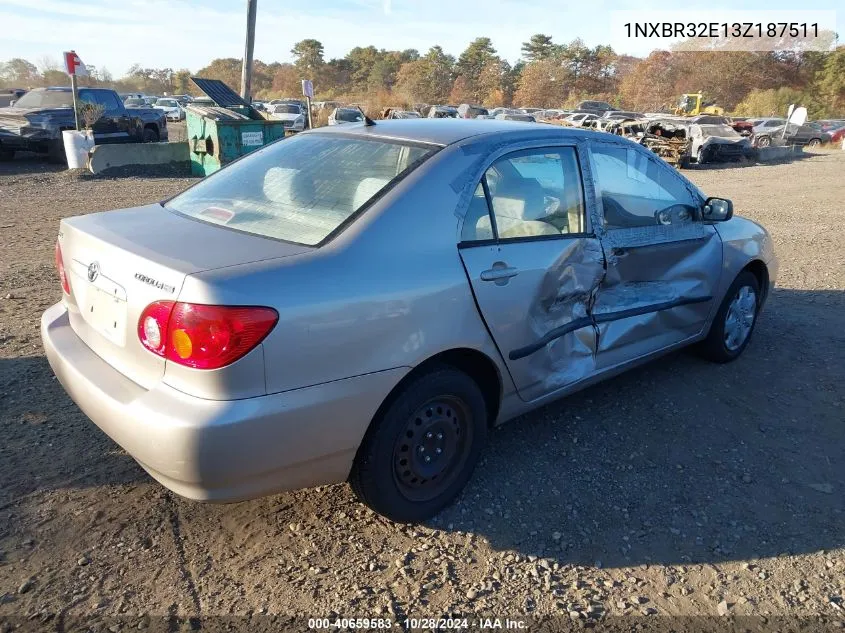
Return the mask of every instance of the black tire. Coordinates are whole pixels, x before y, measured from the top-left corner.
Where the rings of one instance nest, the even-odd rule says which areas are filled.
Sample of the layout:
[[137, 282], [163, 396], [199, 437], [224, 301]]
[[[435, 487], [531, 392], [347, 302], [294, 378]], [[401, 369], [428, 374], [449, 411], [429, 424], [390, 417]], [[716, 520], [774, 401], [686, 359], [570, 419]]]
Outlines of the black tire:
[[[762, 299], [761, 290], [757, 278], [750, 271], [743, 271], [737, 277], [727, 292], [715, 316], [709, 333], [706, 339], [699, 344], [699, 350], [702, 356], [714, 362], [721, 363], [726, 363], [737, 359], [749, 344], [759, 315]], [[751, 324], [743, 339], [736, 344], [729, 344], [729, 337], [730, 327], [727, 322], [732, 305], [744, 289], [750, 289], [754, 296], [754, 304]], [[741, 321], [742, 311], [735, 310], [731, 318]]]
[[698, 148], [696, 156], [696, 161], [699, 166], [703, 166], [704, 164], [708, 162], [708, 154], [704, 148]]
[[155, 142], [159, 142], [159, 133], [154, 129], [149, 127], [145, 127], [143, 131], [142, 136], [142, 142], [146, 143]]
[[49, 142], [47, 155], [49, 163], [59, 164], [67, 167], [67, 159], [64, 147], [63, 137], [61, 136], [57, 139]]
[[768, 148], [771, 144], [771, 138], [767, 136], [761, 136], [756, 139], [756, 146], [759, 148]]
[[391, 520], [406, 523], [415, 523], [429, 519], [453, 502], [468, 481], [477, 463], [486, 440], [488, 421], [484, 397], [476, 382], [466, 374], [449, 366], [440, 366], [413, 379], [392, 397], [370, 426], [356, 456], [348, 481], [357, 497], [374, 511]]
[[811, 149], [815, 149], [819, 147], [821, 144], [821, 140], [817, 138], [812, 138], [807, 144], [807, 148]]

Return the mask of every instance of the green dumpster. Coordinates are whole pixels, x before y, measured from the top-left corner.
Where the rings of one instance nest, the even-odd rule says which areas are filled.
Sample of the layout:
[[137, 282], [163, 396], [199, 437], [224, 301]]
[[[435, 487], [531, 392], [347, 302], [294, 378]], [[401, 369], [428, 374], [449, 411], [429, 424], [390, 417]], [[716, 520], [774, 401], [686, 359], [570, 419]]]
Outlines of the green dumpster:
[[273, 121], [264, 119], [258, 115], [259, 119], [253, 119], [231, 109], [218, 107], [188, 106], [186, 110], [187, 114], [187, 133], [190, 152], [191, 170], [193, 175], [205, 176], [218, 170], [224, 165], [268, 143], [285, 136], [285, 129], [282, 121]]
[[186, 108], [187, 130], [192, 175], [205, 176], [218, 170], [224, 165], [262, 146], [285, 136], [284, 121], [268, 120], [221, 81], [199, 78], [192, 78], [195, 84], [212, 99], [215, 105], [190, 105]]

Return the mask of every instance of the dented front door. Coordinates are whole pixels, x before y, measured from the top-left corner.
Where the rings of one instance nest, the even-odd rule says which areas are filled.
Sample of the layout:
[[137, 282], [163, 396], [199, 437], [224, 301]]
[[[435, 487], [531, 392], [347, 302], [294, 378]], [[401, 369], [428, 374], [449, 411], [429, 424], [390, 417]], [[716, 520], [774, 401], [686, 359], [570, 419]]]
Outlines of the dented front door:
[[704, 224], [700, 218], [701, 199], [697, 191], [673, 170], [641, 148], [604, 141], [592, 141], [591, 160], [603, 225], [600, 235], [606, 258], [606, 273], [596, 294], [592, 315], [598, 329], [596, 368], [602, 370], [637, 359], [689, 340], [702, 333], [717, 302], [716, 291], [721, 273], [722, 243], [713, 226]]
[[506, 363], [521, 398], [532, 400], [585, 377], [595, 371], [596, 331], [590, 316], [592, 296], [604, 274], [603, 255], [600, 242], [590, 231], [585, 211], [581, 174], [575, 147], [530, 150], [504, 156], [492, 165], [477, 189], [464, 223], [460, 254], [481, 313]]

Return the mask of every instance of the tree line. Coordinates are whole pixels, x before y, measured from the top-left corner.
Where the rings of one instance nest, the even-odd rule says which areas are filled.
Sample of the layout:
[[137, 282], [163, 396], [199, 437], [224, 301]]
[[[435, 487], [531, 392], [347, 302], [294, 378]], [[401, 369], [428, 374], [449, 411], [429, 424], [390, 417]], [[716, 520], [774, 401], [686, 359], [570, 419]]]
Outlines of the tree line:
[[[579, 39], [559, 44], [548, 35], [536, 34], [522, 45], [522, 57], [513, 65], [499, 55], [489, 37], [477, 37], [457, 58], [435, 45], [423, 54], [413, 48], [400, 51], [357, 46], [341, 58], [326, 59], [323, 44], [315, 39], [300, 40], [291, 51], [293, 63], [254, 63], [253, 90], [257, 99], [300, 95], [300, 79], [313, 79], [318, 99], [357, 102], [374, 108], [389, 105], [468, 103], [491, 106], [571, 107], [582, 99], [604, 100], [625, 109], [649, 112], [673, 107], [681, 93], [703, 91], [710, 100], [738, 114], [765, 115], [782, 112], [789, 103], [798, 102], [808, 107], [813, 118], [845, 116], [845, 45], [830, 52], [770, 52], [669, 50], [652, 52], [646, 59], [620, 54], [607, 45], [589, 46]], [[82, 84], [109, 86], [123, 92], [143, 92], [149, 94], [198, 94], [190, 79], [192, 75], [220, 79], [237, 90], [240, 83], [241, 59], [220, 57], [195, 73], [187, 69], [131, 67], [122, 77], [116, 78], [105, 68], [89, 67], [90, 75]], [[67, 84], [67, 77], [54, 61], [44, 59], [35, 64], [22, 58], [0, 63], [0, 86], [25, 87]]]

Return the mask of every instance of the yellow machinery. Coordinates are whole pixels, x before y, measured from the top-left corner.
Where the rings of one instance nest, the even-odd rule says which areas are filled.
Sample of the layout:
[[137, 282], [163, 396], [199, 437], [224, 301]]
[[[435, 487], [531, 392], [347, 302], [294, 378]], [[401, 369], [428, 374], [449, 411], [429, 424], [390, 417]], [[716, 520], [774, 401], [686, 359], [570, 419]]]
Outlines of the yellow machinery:
[[711, 103], [705, 105], [703, 93], [700, 92], [696, 93], [691, 93], [683, 94], [675, 111], [675, 115], [688, 116], [694, 116], [702, 114], [724, 115], [725, 111], [724, 109]]

